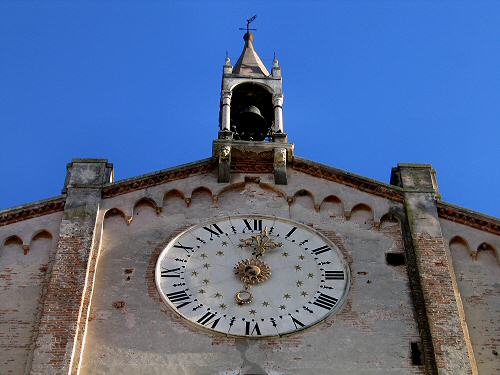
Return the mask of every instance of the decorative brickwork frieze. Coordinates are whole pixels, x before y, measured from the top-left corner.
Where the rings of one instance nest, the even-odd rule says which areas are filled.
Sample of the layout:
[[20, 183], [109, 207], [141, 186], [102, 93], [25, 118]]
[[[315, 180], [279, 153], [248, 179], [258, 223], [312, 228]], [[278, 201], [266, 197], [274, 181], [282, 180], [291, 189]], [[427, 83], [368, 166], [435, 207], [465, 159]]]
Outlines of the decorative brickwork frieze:
[[0, 211], [0, 226], [3, 226], [45, 215], [64, 210], [65, 196], [56, 197], [18, 207]]
[[347, 186], [395, 201], [399, 202], [403, 202], [403, 195], [401, 190], [396, 187], [388, 185], [343, 171], [300, 158], [295, 157], [293, 161], [293, 169], [310, 175], [339, 183]]

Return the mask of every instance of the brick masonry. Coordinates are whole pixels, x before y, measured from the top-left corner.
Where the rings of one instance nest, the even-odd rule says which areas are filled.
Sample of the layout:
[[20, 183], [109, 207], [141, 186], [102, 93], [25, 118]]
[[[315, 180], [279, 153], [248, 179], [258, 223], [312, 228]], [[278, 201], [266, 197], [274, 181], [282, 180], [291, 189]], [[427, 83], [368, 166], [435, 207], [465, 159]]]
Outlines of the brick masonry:
[[61, 223], [59, 240], [47, 293], [43, 303], [42, 316], [36, 341], [31, 370], [31, 374], [65, 374], [78, 372], [79, 363], [93, 282], [93, 273], [97, 257], [99, 233], [95, 228], [101, 193], [101, 189], [110, 173], [110, 167], [104, 160], [76, 160], [68, 166], [67, 195], [63, 218]]

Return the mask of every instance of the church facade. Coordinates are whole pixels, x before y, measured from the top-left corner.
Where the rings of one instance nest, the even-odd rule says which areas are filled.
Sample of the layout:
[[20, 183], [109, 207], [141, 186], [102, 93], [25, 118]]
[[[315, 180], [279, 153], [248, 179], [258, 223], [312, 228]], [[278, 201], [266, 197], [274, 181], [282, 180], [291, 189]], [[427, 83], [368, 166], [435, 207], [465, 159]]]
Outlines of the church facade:
[[392, 169], [390, 183], [383, 183], [298, 157], [285, 130], [281, 68], [276, 58], [269, 72], [253, 47], [253, 35], [247, 30], [243, 52], [233, 67], [228, 57], [223, 67], [219, 128], [210, 158], [120, 181], [114, 181], [112, 164], [102, 159], [76, 159], [68, 164], [63, 195], [0, 211], [0, 374], [262, 374], [499, 374], [500, 302], [499, 272], [500, 220], [442, 201], [432, 165], [400, 164]]

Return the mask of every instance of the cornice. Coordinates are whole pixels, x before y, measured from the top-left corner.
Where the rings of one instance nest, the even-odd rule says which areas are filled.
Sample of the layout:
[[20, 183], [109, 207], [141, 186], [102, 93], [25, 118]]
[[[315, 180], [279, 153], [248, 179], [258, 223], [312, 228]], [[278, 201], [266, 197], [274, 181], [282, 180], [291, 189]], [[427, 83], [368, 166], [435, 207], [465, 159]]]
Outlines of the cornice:
[[[297, 157], [294, 158], [292, 169], [310, 175], [339, 183], [378, 196], [402, 203], [404, 199], [404, 190], [400, 188], [338, 169]], [[104, 186], [102, 193], [102, 198], [108, 198], [195, 175], [211, 172], [216, 168], [216, 161], [210, 157], [199, 161], [124, 180]], [[480, 230], [500, 235], [500, 219], [486, 215], [441, 201], [437, 201], [437, 208], [439, 217]], [[0, 226], [2, 226], [57, 212], [63, 212], [65, 203], [65, 194], [55, 197], [3, 210], [0, 210]], [[238, 172], [243, 173], [269, 173], [269, 166], [264, 163], [250, 163], [246, 165], [241, 165]]]
[[439, 217], [448, 220], [488, 232], [498, 235], [500, 235], [500, 219], [486, 215], [441, 201], [437, 201], [437, 208]]
[[3, 210], [0, 211], [0, 227], [29, 219], [49, 214], [63, 211], [65, 203], [65, 195], [59, 196], [39, 201]]
[[387, 184], [351, 173], [338, 169], [297, 157], [294, 157], [293, 164], [293, 169], [316, 177], [336, 182], [369, 193], [402, 203], [404, 200], [403, 190], [399, 187]]
[[180, 179], [186, 178], [190, 176], [211, 172], [216, 166], [214, 159], [208, 158], [199, 161], [155, 172], [124, 180], [104, 186], [102, 193], [102, 198], [108, 198], [157, 185]]

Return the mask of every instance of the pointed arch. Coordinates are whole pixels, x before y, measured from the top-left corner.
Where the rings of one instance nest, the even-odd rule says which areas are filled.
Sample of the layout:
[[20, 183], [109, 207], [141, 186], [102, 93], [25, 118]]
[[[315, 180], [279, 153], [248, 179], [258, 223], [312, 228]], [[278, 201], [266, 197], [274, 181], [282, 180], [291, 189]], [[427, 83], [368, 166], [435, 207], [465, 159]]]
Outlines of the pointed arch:
[[351, 210], [349, 217], [350, 221], [357, 224], [363, 228], [368, 229], [373, 226], [374, 219], [374, 215], [373, 211], [371, 207], [364, 203], [359, 203], [354, 206]]
[[293, 195], [291, 203], [295, 203], [299, 198], [309, 198], [311, 201], [313, 206], [315, 207], [315, 202], [314, 195], [309, 191], [305, 189], [301, 189], [297, 191]]
[[164, 194], [163, 199], [162, 207], [166, 214], [170, 214], [182, 212], [188, 205], [189, 201], [185, 196], [183, 192], [177, 189], [171, 189]]
[[191, 200], [192, 200], [197, 197], [199, 197], [205, 195], [209, 195], [212, 200], [214, 195], [211, 190], [207, 187], [203, 186], [200, 186], [196, 188], [191, 192]]
[[48, 239], [52, 240], [53, 236], [52, 235], [49, 231], [45, 229], [42, 229], [37, 231], [32, 235], [30, 243], [39, 239]]
[[23, 240], [18, 236], [16, 235], [11, 235], [5, 239], [3, 248], [4, 247], [12, 245], [13, 246], [19, 246], [22, 248], [24, 255], [27, 255], [29, 251], [29, 246], [28, 244], [24, 244]]
[[16, 245], [23, 246], [23, 242], [21, 238], [19, 236], [15, 235], [11, 235], [4, 240], [3, 246]]
[[176, 198], [179, 198], [183, 200], [185, 200], [185, 196], [183, 192], [177, 189], [171, 189], [166, 192], [163, 197], [163, 201], [164, 205], [165, 203], [168, 199]]
[[334, 195], [329, 195], [323, 199], [320, 205], [319, 204], [319, 209], [320, 213], [324, 216], [328, 216], [332, 218], [335, 217], [339, 217], [343, 216], [344, 210], [343, 204], [341, 200], [338, 196]]
[[120, 209], [115, 207], [115, 208], [108, 209], [104, 214], [103, 222], [104, 222], [108, 219], [115, 217], [122, 217], [122, 218], [127, 225], [130, 223], [131, 219], [132, 218], [128, 218], [126, 214]]
[[478, 258], [480, 253], [485, 252], [490, 252], [494, 255], [498, 262], [498, 255], [496, 249], [490, 244], [486, 242], [482, 242], [478, 247], [475, 252], [474, 257], [476, 259]]
[[[465, 253], [474, 259], [475, 259], [477, 255], [475, 251], [472, 251], [467, 240], [466, 239], [458, 235], [451, 238], [448, 245], [452, 256], [452, 259], [454, 259], [454, 253], [461, 253], [459, 252]], [[465, 256], [467, 255], [463, 255], [461, 256]]]
[[133, 211], [133, 215], [134, 217], [137, 213], [137, 208], [140, 206], [146, 206], [151, 208], [155, 210], [155, 211], [158, 216], [161, 212], [161, 207], [158, 206], [154, 200], [148, 197], [142, 197], [134, 204]]
[[400, 227], [400, 221], [399, 217], [392, 212], [387, 212], [380, 218], [379, 229], [383, 230], [389, 228], [396, 226]]

